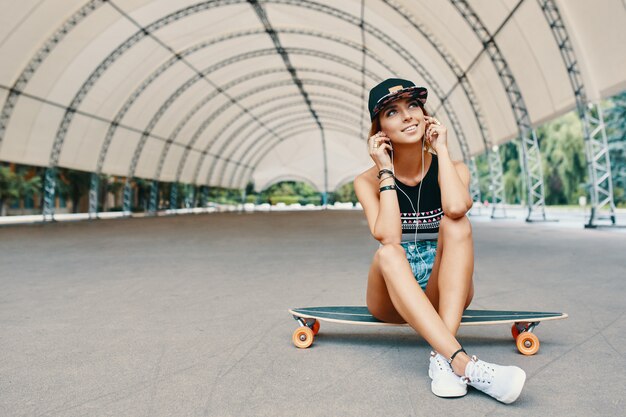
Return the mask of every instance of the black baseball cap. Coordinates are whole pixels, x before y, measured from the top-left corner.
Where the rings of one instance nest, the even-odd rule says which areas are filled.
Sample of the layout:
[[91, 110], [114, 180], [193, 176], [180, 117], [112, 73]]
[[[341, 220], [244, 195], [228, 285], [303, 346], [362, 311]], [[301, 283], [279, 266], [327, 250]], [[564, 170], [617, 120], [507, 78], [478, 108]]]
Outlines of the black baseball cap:
[[368, 105], [371, 122], [382, 109], [385, 106], [391, 102], [399, 99], [411, 97], [416, 98], [422, 107], [425, 105], [428, 93], [426, 87], [417, 87], [412, 81], [396, 78], [391, 78], [383, 81], [371, 89], [369, 95]]

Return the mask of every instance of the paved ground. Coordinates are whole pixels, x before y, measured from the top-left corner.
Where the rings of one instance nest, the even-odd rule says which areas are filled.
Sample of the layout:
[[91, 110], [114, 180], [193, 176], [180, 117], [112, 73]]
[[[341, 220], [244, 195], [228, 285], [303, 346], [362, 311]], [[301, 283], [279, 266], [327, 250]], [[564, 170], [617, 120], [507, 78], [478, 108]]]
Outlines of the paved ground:
[[474, 218], [476, 253], [476, 296], [472, 308], [548, 310], [569, 312], [569, 320], [544, 323], [536, 330], [543, 344], [537, 356], [525, 357], [516, 352], [507, 326], [462, 328], [459, 336], [467, 350], [491, 361], [522, 366], [530, 378], [517, 403], [507, 407], [474, 390], [462, 399], [444, 400], [431, 395], [427, 372], [428, 345], [409, 328], [370, 328], [324, 323], [314, 346], [304, 351], [294, 348], [290, 339], [296, 324], [286, 311], [288, 307], [364, 303], [367, 268], [377, 245], [370, 237], [361, 211], [327, 211], [323, 212], [231, 213], [0, 228], [0, 416], [323, 416], [625, 416], [626, 320], [626, 234], [602, 230], [590, 230]]

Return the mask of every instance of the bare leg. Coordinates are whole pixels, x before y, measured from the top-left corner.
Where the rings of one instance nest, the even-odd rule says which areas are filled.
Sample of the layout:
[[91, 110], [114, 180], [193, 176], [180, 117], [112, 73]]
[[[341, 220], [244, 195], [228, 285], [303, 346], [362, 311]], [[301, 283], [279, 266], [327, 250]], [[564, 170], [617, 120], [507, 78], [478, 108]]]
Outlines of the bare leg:
[[444, 216], [440, 225], [437, 252], [433, 268], [425, 293], [450, 331], [455, 335], [459, 328], [463, 311], [470, 304], [473, 297], [473, 279], [474, 258], [471, 225], [469, 219], [465, 216], [458, 219], [454, 219]]
[[[406, 322], [421, 335], [434, 349], [445, 357], [449, 357], [461, 347], [459, 343], [443, 321], [415, 279], [403, 248], [398, 244], [386, 244], [379, 248], [374, 257], [368, 280], [367, 304], [371, 314], [383, 321], [396, 322]], [[464, 375], [465, 367], [470, 358], [461, 352], [452, 363], [453, 369], [457, 375]]]

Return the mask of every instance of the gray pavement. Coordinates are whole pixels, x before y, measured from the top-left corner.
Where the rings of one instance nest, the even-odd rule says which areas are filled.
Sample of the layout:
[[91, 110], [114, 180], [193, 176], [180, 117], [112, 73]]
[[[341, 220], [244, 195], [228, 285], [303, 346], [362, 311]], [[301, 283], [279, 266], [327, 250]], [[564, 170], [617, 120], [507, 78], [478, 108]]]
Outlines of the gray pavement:
[[290, 343], [296, 325], [287, 308], [317, 305], [363, 305], [369, 262], [378, 244], [369, 235], [362, 211], [315, 211], [311, 212], [228, 213], [11, 227], [0, 228], [0, 416], [486, 416], [625, 416], [626, 290], [626, 233], [474, 218], [476, 296], [471, 308], [567, 311], [570, 319], [542, 324], [536, 329], [542, 344], [538, 354], [528, 358], [517, 353], [507, 326], [462, 327], [459, 336], [467, 351], [492, 362], [522, 366], [529, 378], [520, 399], [508, 407], [472, 389], [465, 398], [450, 400], [439, 399], [430, 392], [427, 370], [429, 346], [409, 328], [374, 328], [324, 323], [313, 347], [300, 351]]

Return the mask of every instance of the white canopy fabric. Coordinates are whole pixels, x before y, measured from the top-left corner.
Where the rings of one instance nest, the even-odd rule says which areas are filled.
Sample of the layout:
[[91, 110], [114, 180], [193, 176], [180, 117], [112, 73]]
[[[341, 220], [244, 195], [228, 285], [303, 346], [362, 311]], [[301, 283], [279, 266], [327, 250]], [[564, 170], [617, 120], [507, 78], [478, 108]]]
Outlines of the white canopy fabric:
[[[40, 166], [60, 166], [86, 171], [213, 186], [240, 187], [253, 180], [257, 191], [286, 178], [305, 181], [319, 189], [332, 191], [372, 165], [365, 146], [369, 122], [366, 102], [368, 89], [387, 77], [407, 78], [430, 89], [427, 107], [446, 124], [457, 118], [470, 155], [482, 154], [487, 144], [480, 130], [474, 110], [478, 108], [492, 144], [502, 144], [518, 136], [518, 128], [504, 86], [481, 42], [452, 0], [318, 0], [314, 1], [172, 0], [0, 0], [0, 160]], [[495, 40], [516, 79], [533, 124], [539, 124], [576, 107], [573, 91], [556, 41], [537, 0], [473, 0], [468, 3]], [[572, 43], [589, 100], [596, 101], [620, 91], [626, 87], [626, 9], [622, 0], [556, 0]], [[473, 106], [458, 81], [458, 69], [464, 72], [475, 94]], [[463, 157], [458, 133], [449, 128], [453, 157]]]

